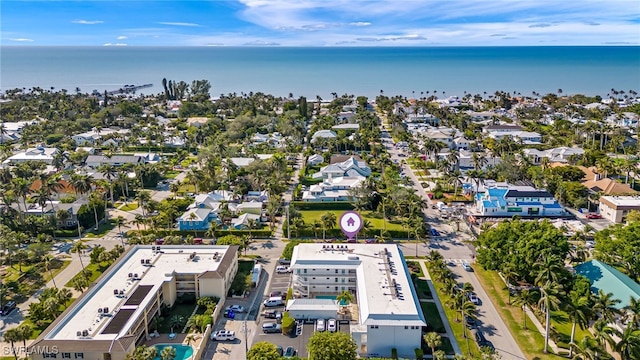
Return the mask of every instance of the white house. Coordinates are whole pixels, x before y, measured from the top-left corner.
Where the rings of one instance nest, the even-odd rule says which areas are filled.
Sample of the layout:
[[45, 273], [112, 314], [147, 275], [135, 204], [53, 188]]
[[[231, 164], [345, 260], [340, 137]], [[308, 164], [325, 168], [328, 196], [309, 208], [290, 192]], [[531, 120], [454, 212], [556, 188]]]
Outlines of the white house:
[[317, 140], [321, 138], [328, 139], [336, 139], [337, 135], [334, 131], [330, 130], [320, 130], [316, 132], [312, 135], [311, 142], [313, 143], [317, 141]]
[[[339, 320], [347, 320], [351, 322], [349, 329], [350, 334], [357, 346], [359, 357], [389, 357], [394, 348], [400, 358], [415, 357], [414, 349], [420, 347], [423, 328], [427, 323], [421, 309], [403, 254], [395, 244], [315, 244], [311, 243], [297, 245], [294, 249], [291, 261], [293, 294], [296, 299], [320, 299], [330, 296], [336, 296], [344, 291], [350, 292], [356, 301], [352, 304], [343, 304], [338, 312]], [[311, 301], [298, 303], [294, 308], [295, 313], [309, 313], [322, 305], [322, 311], [329, 311], [326, 305]]]
[[101, 141], [106, 135], [117, 134], [124, 135], [129, 133], [129, 130], [125, 129], [118, 130], [116, 129], [97, 129], [95, 128], [90, 131], [84, 133], [73, 135], [72, 138], [77, 146], [88, 146], [105, 145], [113, 144], [117, 145], [117, 142], [114, 140], [109, 143], [101, 142]]
[[307, 165], [312, 166], [314, 166], [320, 164], [324, 162], [324, 157], [318, 154], [314, 154], [310, 156], [309, 156], [307, 160]]
[[35, 148], [30, 148], [23, 152], [18, 153], [6, 159], [3, 163], [8, 164], [15, 165], [15, 164], [33, 161], [43, 162], [49, 165], [53, 163], [54, 158], [60, 151], [56, 148], [50, 148], [39, 146]]
[[355, 176], [353, 177], [331, 177], [318, 184], [311, 185], [308, 190], [303, 192], [302, 200], [308, 202], [322, 202], [345, 201], [351, 201], [355, 198], [351, 194], [351, 190], [361, 185], [366, 178], [362, 176]]
[[334, 177], [367, 177], [371, 174], [371, 170], [364, 161], [358, 161], [353, 157], [350, 158], [340, 163], [331, 164], [324, 167], [319, 172], [312, 175], [313, 179], [328, 179]]
[[585, 154], [584, 149], [577, 147], [559, 147], [555, 148], [546, 150], [539, 150], [532, 148], [523, 149], [523, 153], [531, 160], [533, 164], [540, 164], [543, 158], [547, 158], [551, 162], [560, 162], [567, 163], [571, 157], [579, 157]]

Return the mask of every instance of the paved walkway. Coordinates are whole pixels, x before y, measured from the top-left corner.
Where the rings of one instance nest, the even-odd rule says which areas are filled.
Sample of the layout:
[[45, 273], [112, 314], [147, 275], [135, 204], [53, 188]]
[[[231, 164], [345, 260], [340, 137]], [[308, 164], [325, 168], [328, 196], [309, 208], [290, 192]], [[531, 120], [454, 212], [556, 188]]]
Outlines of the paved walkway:
[[425, 261], [418, 261], [420, 265], [426, 281], [430, 289], [431, 293], [433, 297], [433, 301], [436, 305], [439, 314], [446, 331], [448, 337], [451, 343], [453, 349], [456, 354], [460, 354], [462, 353], [447, 317], [442, 306], [442, 304], [434, 287], [428, 271], [424, 262]]

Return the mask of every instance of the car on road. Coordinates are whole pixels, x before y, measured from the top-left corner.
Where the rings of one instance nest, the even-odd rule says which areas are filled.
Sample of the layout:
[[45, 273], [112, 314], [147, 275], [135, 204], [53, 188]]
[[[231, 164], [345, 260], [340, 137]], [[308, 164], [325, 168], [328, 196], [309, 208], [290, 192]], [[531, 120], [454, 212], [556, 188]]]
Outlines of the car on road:
[[10, 314], [16, 307], [16, 302], [14, 301], [8, 301], [0, 310], [0, 316], [6, 316]]
[[325, 331], [325, 320], [323, 319], [318, 319], [316, 323], [316, 331], [321, 332]]
[[327, 331], [331, 332], [335, 332], [337, 329], [337, 323], [336, 319], [329, 319], [327, 322]]
[[476, 305], [480, 305], [480, 300], [475, 294], [471, 293], [469, 293], [468, 297], [471, 302]]
[[586, 215], [587, 220], [588, 219], [602, 219], [602, 215], [597, 213], [590, 213]]
[[463, 261], [462, 266], [465, 271], [472, 272], [473, 270], [470, 265], [466, 262], [464, 262]]
[[296, 349], [291, 346], [288, 346], [285, 350], [283, 356], [285, 358], [293, 358], [296, 354], [297, 353]]
[[213, 332], [210, 337], [211, 340], [220, 341], [233, 341], [236, 339], [235, 332], [230, 330], [218, 330], [220, 331]]
[[265, 323], [262, 325], [262, 329], [264, 333], [280, 333], [282, 332], [282, 328], [281, 324], [274, 323], [272, 322], [267, 322], [269, 323]]
[[282, 346], [277, 345], [276, 348], [279, 356], [283, 356], [284, 351], [282, 347]]
[[292, 272], [292, 270], [287, 266], [281, 265], [276, 267], [276, 273], [280, 274], [284, 274]]
[[245, 312], [246, 309], [243, 306], [239, 305], [230, 305], [232, 306], [228, 306], [224, 309], [227, 311], [232, 311], [235, 313], [241, 313]]
[[487, 347], [491, 349], [495, 349], [492, 343], [486, 339], [486, 338], [480, 329], [476, 329], [475, 332], [474, 337], [479, 347]]

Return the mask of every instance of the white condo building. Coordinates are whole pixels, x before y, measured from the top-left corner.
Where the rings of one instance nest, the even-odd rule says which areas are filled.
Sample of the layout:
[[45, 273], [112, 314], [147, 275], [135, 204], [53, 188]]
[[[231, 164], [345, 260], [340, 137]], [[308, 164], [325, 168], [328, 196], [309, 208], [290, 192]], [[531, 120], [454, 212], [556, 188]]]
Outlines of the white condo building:
[[397, 349], [398, 355], [404, 357], [415, 357], [414, 349], [420, 347], [423, 327], [427, 325], [423, 314], [403, 255], [397, 246], [392, 244], [310, 244], [304, 243], [294, 248], [291, 264], [294, 296], [298, 298], [323, 299], [338, 295], [344, 291], [350, 291], [357, 303], [352, 305], [350, 331], [360, 355], [364, 357], [389, 357], [393, 348]]
[[181, 294], [194, 294], [197, 298], [205, 296], [224, 298], [237, 271], [237, 246], [184, 246], [161, 246], [139, 245], [131, 248], [114, 264], [31, 344], [29, 348], [42, 349], [51, 349], [51, 353], [31, 352], [31, 359], [38, 360], [43, 359], [122, 360], [138, 346], [150, 337], [150, 324], [156, 316], [162, 316], [162, 305], [172, 306]]

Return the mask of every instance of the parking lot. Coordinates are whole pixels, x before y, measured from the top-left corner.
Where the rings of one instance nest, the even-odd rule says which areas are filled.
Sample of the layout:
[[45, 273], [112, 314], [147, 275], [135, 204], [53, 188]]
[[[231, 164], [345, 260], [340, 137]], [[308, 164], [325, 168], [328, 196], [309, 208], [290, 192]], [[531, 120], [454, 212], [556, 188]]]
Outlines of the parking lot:
[[284, 295], [286, 295], [290, 282], [291, 274], [287, 273], [280, 274], [274, 271], [271, 275], [272, 276], [270, 289], [265, 297], [265, 300], [268, 296], [268, 295], [274, 292], [279, 291]]

